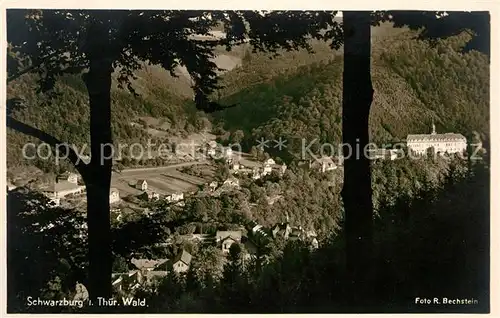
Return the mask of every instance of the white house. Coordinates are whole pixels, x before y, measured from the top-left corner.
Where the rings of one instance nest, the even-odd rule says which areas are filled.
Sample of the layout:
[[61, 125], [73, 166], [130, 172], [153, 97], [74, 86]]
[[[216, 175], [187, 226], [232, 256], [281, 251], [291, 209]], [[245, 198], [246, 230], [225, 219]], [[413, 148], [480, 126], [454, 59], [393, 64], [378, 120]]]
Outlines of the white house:
[[212, 190], [212, 192], [216, 190], [218, 186], [218, 182], [217, 181], [213, 181], [209, 183], [209, 188], [211, 192]]
[[216, 244], [221, 247], [223, 253], [229, 253], [230, 247], [235, 243], [241, 243], [242, 233], [241, 231], [217, 231], [216, 234]]
[[237, 178], [231, 177], [224, 181], [223, 185], [226, 186], [239, 188], [239, 180]]
[[56, 207], [60, 206], [60, 198], [50, 197], [49, 196], [50, 201], [49, 201], [52, 205]]
[[159, 193], [150, 190], [146, 190], [141, 196], [145, 199], [147, 198], [149, 200], [158, 200], [160, 197]]
[[148, 187], [147, 181], [145, 179], [141, 179], [139, 180], [138, 180], [136, 184], [136, 188], [142, 191], [146, 191]]
[[69, 172], [65, 172], [57, 176], [57, 181], [67, 181], [71, 183], [78, 184], [78, 175], [74, 173]]
[[110, 188], [110, 192], [109, 197], [110, 204], [112, 204], [120, 202], [119, 192], [118, 189], [114, 188]]
[[315, 160], [315, 161], [310, 163], [310, 168], [317, 168], [323, 173], [328, 171], [335, 170], [337, 167], [332, 158], [330, 157], [324, 156], [320, 158]]
[[264, 165], [275, 165], [276, 163], [274, 159], [270, 158], [264, 161]]
[[416, 154], [421, 155], [426, 154], [429, 149], [433, 148], [436, 153], [459, 153], [464, 152], [467, 148], [467, 140], [462, 134], [453, 133], [437, 134], [433, 123], [431, 134], [411, 134], [407, 136], [407, 146], [409, 150]]
[[312, 249], [317, 249], [319, 248], [319, 244], [318, 240], [314, 237], [311, 239], [310, 240], [310, 245]]
[[287, 167], [286, 164], [283, 163], [281, 166], [279, 172], [280, 170], [280, 175], [284, 175], [286, 171]]
[[183, 249], [182, 252], [177, 255], [172, 261], [172, 268], [175, 272], [180, 273], [186, 272], [189, 268], [192, 259], [192, 255]]
[[210, 156], [215, 156], [216, 152], [216, 149], [214, 148], [209, 148], [207, 151], [207, 155]]
[[233, 155], [233, 150], [229, 147], [225, 147], [224, 149], [223, 147], [223, 151], [222, 153], [224, 158], [229, 159], [231, 159]]
[[378, 159], [384, 159], [394, 160], [398, 158], [399, 149], [373, 149], [368, 152], [369, 158], [373, 160]]
[[217, 142], [213, 140], [212, 141], [208, 141], [205, 146], [206, 147], [207, 155], [210, 156], [215, 156], [216, 152], [217, 144]]
[[9, 181], [7, 181], [7, 190], [10, 191], [16, 189], [17, 187]]
[[262, 169], [262, 174], [260, 175], [264, 176], [270, 174], [272, 171], [272, 166], [268, 164], [265, 164]]
[[236, 162], [232, 163], [230, 168], [231, 170], [232, 171], [236, 173], [239, 171], [240, 167], [240, 166], [239, 162]]
[[168, 203], [177, 202], [184, 199], [184, 193], [180, 192], [176, 193], [173, 193], [165, 197], [165, 201], [166, 199]]
[[262, 175], [260, 169], [258, 167], [254, 167], [252, 171], [252, 178], [255, 180], [260, 179]]

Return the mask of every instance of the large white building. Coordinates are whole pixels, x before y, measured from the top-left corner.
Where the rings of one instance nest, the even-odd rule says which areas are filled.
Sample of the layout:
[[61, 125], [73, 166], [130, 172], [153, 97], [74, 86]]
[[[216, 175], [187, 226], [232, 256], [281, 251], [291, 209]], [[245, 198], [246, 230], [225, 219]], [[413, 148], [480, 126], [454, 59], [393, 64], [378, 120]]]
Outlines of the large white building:
[[467, 141], [465, 137], [461, 134], [453, 133], [437, 134], [435, 129], [435, 125], [433, 123], [432, 128], [432, 134], [412, 134], [407, 136], [407, 146], [409, 150], [416, 154], [422, 155], [427, 153], [428, 149], [433, 148], [436, 153], [457, 153], [464, 152], [467, 148]]

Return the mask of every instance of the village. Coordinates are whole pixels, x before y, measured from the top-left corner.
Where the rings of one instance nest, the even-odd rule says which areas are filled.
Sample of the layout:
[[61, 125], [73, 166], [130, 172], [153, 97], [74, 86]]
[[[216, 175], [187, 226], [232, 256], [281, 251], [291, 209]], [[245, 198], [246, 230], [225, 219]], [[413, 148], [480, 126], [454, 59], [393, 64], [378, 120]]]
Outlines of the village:
[[[244, 178], [256, 181], [271, 175], [283, 177], [287, 170], [287, 164], [278, 164], [272, 157], [259, 161], [245, 153], [234, 151], [231, 147], [223, 146], [211, 139], [199, 145], [197, 152], [203, 155], [186, 162], [163, 167], [131, 169], [113, 173], [109, 194], [112, 222], [123, 222], [124, 216], [134, 214], [148, 215], [149, 211], [148, 203], [160, 201], [182, 207], [186, 199], [193, 196], [209, 196], [218, 197], [224, 193], [240, 189], [240, 180]], [[227, 256], [233, 244], [242, 245], [244, 253], [243, 258], [248, 261], [262, 256], [261, 251], [262, 246], [274, 240], [289, 241], [300, 240], [314, 250], [320, 246], [315, 231], [290, 224], [287, 217], [286, 221], [266, 227], [253, 221], [241, 224], [237, 230], [219, 230], [210, 234], [192, 233], [179, 236], [180, 241], [203, 246], [215, 246], [222, 256]], [[128, 272], [113, 272], [113, 288], [122, 293], [129, 294], [138, 288], [152, 285], [172, 271], [182, 275], [188, 271], [194, 256], [182, 247], [172, 259], [129, 259]], [[59, 206], [84, 209], [86, 201], [84, 185], [78, 174], [67, 171], [57, 176], [55, 180], [38, 188], [51, 202], [55, 206]], [[466, 138], [458, 134], [436, 134], [434, 124], [431, 134], [409, 135], [407, 139], [407, 148], [421, 155], [432, 146], [441, 152], [454, 153], [466, 151]], [[321, 173], [326, 173], [343, 168], [343, 162], [334, 157], [323, 156], [306, 162], [306, 166]], [[395, 160], [400, 153], [398, 149], [380, 149], [372, 153], [374, 159]], [[215, 180], [217, 166], [216, 162], [221, 162], [229, 170], [229, 174], [225, 180]], [[158, 245], [167, 246], [174, 244], [171, 238], [167, 238]], [[270, 204], [282, 197], [278, 195], [267, 199]]]

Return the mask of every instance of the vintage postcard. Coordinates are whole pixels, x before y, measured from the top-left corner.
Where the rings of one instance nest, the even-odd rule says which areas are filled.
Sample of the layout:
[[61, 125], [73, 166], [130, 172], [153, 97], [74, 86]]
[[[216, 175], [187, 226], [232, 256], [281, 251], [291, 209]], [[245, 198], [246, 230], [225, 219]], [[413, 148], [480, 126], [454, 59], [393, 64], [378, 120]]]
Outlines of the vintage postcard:
[[492, 60], [492, 13], [490, 8], [390, 9], [249, 9], [245, 10], [118, 9], [40, 8], [16, 6], [4, 8], [5, 27], [2, 61], [5, 65], [5, 151], [6, 227], [6, 259], [5, 313], [64, 313], [69, 314], [222, 313], [245, 314], [294, 313], [490, 313], [490, 211], [491, 147], [490, 80]]

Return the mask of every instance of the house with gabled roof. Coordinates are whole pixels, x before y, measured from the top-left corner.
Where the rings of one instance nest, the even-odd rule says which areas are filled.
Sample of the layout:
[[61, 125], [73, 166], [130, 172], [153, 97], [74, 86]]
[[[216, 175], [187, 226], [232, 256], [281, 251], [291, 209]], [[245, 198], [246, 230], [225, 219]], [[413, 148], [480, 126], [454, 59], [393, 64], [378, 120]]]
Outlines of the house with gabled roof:
[[223, 186], [227, 187], [238, 188], [239, 188], [240, 184], [238, 179], [234, 177], [229, 177], [228, 179], [224, 181]]
[[309, 241], [310, 247], [313, 249], [318, 249], [319, 247], [319, 243], [317, 239], [315, 238], [317, 237], [313, 237], [308, 239]]
[[276, 164], [275, 160], [271, 158], [268, 159], [264, 161], [264, 165], [269, 165], [271, 166]]
[[184, 200], [184, 193], [180, 192], [176, 192], [178, 193], [173, 193], [166, 196], [165, 199], [166, 201], [170, 203], [177, 202], [183, 200]]
[[147, 259], [138, 259], [132, 258], [131, 262], [138, 270], [145, 271], [151, 271], [156, 269], [163, 264], [164, 264], [169, 260], [167, 259], [157, 259], [153, 260]]
[[74, 184], [78, 184], [78, 176], [76, 173], [72, 173], [68, 171], [65, 172], [57, 176], [57, 178], [56, 178], [58, 182], [61, 181], [66, 181]]
[[316, 159], [310, 163], [310, 168], [314, 168], [319, 170], [319, 171], [323, 173], [329, 171], [337, 169], [337, 166], [333, 160], [332, 157], [324, 156], [323, 157]]
[[146, 180], [144, 179], [139, 179], [136, 184], [136, 188], [142, 191], [147, 191], [148, 185]]
[[242, 236], [242, 232], [240, 231], [217, 231], [216, 234], [216, 244], [220, 247], [221, 247], [223, 253], [229, 253], [230, 248], [232, 244], [237, 243], [241, 243]]
[[9, 179], [7, 182], [7, 191], [9, 191], [13, 190], [17, 188]]
[[287, 165], [283, 163], [279, 168], [279, 173], [281, 176], [284, 175], [287, 169]]
[[172, 268], [175, 272], [180, 273], [186, 272], [189, 269], [192, 258], [192, 256], [190, 253], [183, 249], [171, 262]]
[[132, 292], [137, 289], [142, 285], [144, 278], [140, 270], [133, 270], [126, 273], [112, 273], [112, 287], [117, 290], [121, 292], [126, 292], [124, 293]]
[[214, 181], [210, 182], [208, 186], [209, 186], [210, 191], [213, 192], [217, 189], [218, 185], [218, 182], [217, 181]]
[[292, 229], [288, 223], [287, 222], [285, 223], [279, 223], [274, 226], [271, 231], [273, 238], [275, 239], [279, 237], [281, 237], [285, 239], [285, 240], [288, 239], [289, 236], [292, 230]]

